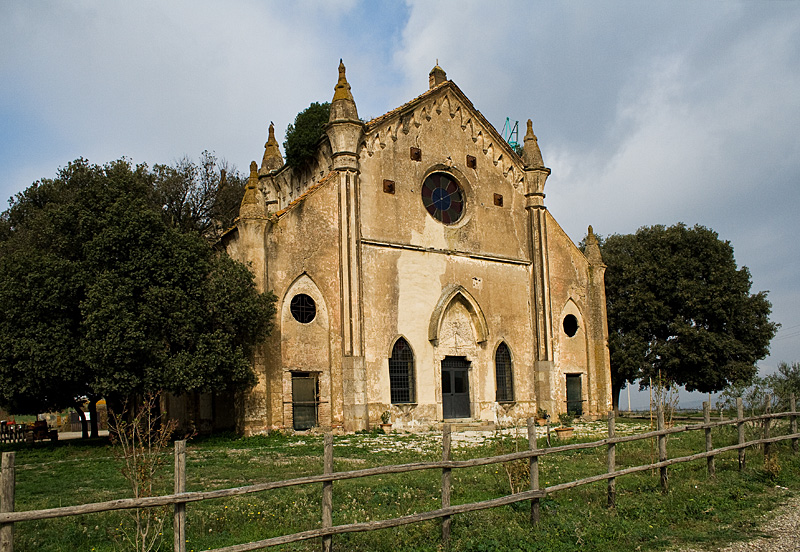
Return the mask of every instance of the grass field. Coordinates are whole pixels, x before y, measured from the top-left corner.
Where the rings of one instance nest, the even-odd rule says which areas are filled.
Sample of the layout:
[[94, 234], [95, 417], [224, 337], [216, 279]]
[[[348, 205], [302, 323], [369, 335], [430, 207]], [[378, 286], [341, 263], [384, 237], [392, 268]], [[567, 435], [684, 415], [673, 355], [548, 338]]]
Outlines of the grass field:
[[[658, 474], [649, 472], [617, 479], [617, 509], [607, 510], [605, 482], [551, 495], [541, 501], [542, 522], [533, 529], [528, 522], [529, 502], [453, 517], [451, 550], [472, 551], [663, 550], [673, 546], [715, 544], [757, 535], [757, 515], [773, 508], [800, 490], [800, 455], [792, 455], [788, 442], [777, 446], [779, 473], [764, 471], [761, 451], [748, 448], [746, 472], [739, 473], [736, 452], [716, 457], [717, 477], [709, 480], [703, 460], [670, 468], [670, 493], [660, 493]], [[73, 441], [1, 448], [17, 451], [16, 509], [23, 510], [87, 503], [131, 496], [111, 446], [106, 441], [90, 442]], [[190, 441], [187, 447], [187, 491], [218, 489], [322, 473], [322, 435], [289, 436], [276, 433], [268, 437], [239, 438], [227, 434]], [[187, 505], [187, 550], [198, 551], [320, 527], [321, 485], [317, 484]], [[382, 519], [434, 509], [440, 505], [441, 473], [433, 470], [336, 482], [333, 487], [334, 525]], [[16, 524], [15, 551], [127, 551], [124, 535], [132, 528], [129, 515], [119, 512]], [[335, 469], [339, 471], [441, 458], [441, 435], [381, 434], [338, 435], [334, 440]], [[336, 549], [352, 551], [440, 551], [440, 522], [432, 521], [401, 528], [333, 537]], [[497, 465], [453, 471], [452, 505], [509, 495], [507, 470]], [[605, 472], [606, 452], [604, 448], [541, 457], [540, 484], [547, 486]], [[452, 458], [458, 460], [528, 448], [526, 439], [497, 435], [477, 444], [455, 439]], [[651, 440], [617, 445], [618, 469], [656, 461], [656, 446]], [[667, 443], [670, 458], [705, 450], [702, 431], [671, 436]], [[581, 425], [578, 440], [601, 438], [604, 422]], [[735, 427], [714, 432], [715, 447], [736, 443]], [[172, 550], [171, 515], [168, 511], [160, 551]], [[319, 539], [277, 548], [281, 550], [320, 550]], [[618, 421], [618, 433], [644, 431], [646, 426]], [[163, 492], [171, 491], [171, 462], [167, 462], [163, 480]]]

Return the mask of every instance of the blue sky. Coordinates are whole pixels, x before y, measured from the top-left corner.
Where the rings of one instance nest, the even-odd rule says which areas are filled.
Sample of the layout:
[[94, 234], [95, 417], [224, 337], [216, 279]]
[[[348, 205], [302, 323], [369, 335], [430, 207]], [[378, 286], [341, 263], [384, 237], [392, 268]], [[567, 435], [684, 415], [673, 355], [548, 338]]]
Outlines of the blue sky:
[[774, 320], [783, 325], [761, 367], [771, 372], [779, 361], [800, 361], [800, 258], [798, 254], [800, 183], [800, 2], [615, 1], [611, 2], [346, 1], [312, 2], [227, 1], [122, 2], [85, 0], [70, 2], [1, 2], [0, 9], [0, 195], [7, 198], [80, 156], [100, 164], [124, 156], [138, 163], [170, 163], [208, 149], [242, 169], [262, 155], [269, 122], [274, 120], [279, 138], [300, 109], [332, 97], [339, 58], [343, 58], [361, 117], [376, 117], [427, 90], [427, 73], [437, 61], [490, 121], [501, 130], [507, 116], [521, 123], [532, 117], [546, 164], [554, 171], [547, 183], [547, 206], [575, 242], [581, 239], [590, 223], [600, 234], [629, 233], [643, 225], [683, 223], [708, 225], [733, 244], [738, 262], [751, 269], [754, 291], [769, 290]]

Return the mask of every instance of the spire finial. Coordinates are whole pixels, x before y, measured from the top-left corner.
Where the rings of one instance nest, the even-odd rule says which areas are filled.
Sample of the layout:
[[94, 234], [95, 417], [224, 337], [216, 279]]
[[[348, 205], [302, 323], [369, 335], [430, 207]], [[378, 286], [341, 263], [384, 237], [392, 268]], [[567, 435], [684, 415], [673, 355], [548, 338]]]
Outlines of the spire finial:
[[343, 99], [353, 101], [352, 95], [350, 91], [350, 86], [346, 78], [346, 69], [341, 58], [340, 59], [340, 63], [338, 69], [339, 75], [338, 81], [334, 89], [335, 93], [334, 94], [333, 101]]
[[255, 161], [252, 161], [250, 165], [250, 175], [247, 182], [240, 208], [240, 216], [245, 216], [252, 211], [251, 209], [247, 209], [247, 206], [255, 206], [258, 202], [257, 194], [258, 178], [257, 165]]
[[533, 124], [531, 119], [527, 119], [527, 126], [526, 133], [524, 139], [528, 139], [531, 138], [536, 139], [535, 135], [533, 131]]
[[593, 227], [589, 224], [585, 243], [586, 243], [585, 251], [584, 253], [588, 261], [593, 265], [602, 265], [603, 263], [601, 252], [600, 253], [599, 241], [593, 231]]
[[527, 129], [524, 138], [522, 158], [527, 168], [544, 168], [544, 165], [540, 149], [539, 150], [538, 141], [533, 131], [533, 124], [531, 119], [528, 119], [527, 124]]
[[433, 88], [447, 81], [447, 77], [445, 72], [438, 64], [439, 61], [437, 57], [435, 67], [430, 71], [429, 76], [429, 88]]
[[280, 169], [283, 165], [283, 160], [278, 143], [275, 137], [274, 124], [271, 120], [269, 127], [268, 139], [265, 145], [265, 151], [262, 160], [260, 173], [265, 175], [274, 170]]

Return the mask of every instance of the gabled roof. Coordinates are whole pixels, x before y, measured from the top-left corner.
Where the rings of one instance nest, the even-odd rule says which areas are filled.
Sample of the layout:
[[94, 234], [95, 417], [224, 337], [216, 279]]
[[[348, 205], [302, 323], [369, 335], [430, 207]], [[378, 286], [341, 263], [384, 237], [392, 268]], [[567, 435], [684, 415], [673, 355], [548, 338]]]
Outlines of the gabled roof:
[[431, 97], [436, 95], [447, 89], [453, 92], [458, 99], [470, 112], [481, 125], [491, 134], [493, 142], [496, 147], [500, 147], [522, 166], [524, 164], [521, 158], [493, 126], [472, 103], [454, 81], [447, 80], [413, 99], [386, 113], [367, 122], [364, 129], [365, 134], [372, 132], [386, 122], [410, 110]]

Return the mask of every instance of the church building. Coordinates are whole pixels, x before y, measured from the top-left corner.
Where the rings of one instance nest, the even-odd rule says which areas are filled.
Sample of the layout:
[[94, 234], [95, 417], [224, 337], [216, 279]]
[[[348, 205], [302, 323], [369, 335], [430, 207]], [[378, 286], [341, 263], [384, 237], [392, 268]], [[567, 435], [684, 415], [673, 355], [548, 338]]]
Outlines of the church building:
[[518, 423], [544, 409], [552, 416], [570, 410], [585, 418], [598, 418], [611, 408], [611, 394], [603, 262], [591, 226], [584, 255], [545, 208], [544, 185], [551, 171], [545, 165], [530, 120], [521, 153], [517, 154], [438, 65], [429, 74], [429, 89], [411, 101], [365, 124], [360, 118], [341, 62], [328, 121], [312, 162], [300, 167], [285, 166], [272, 127], [260, 167], [253, 161], [237, 224], [224, 235], [221, 243], [230, 256], [249, 265], [260, 291], [272, 290], [277, 298], [275, 328], [253, 358], [257, 384], [237, 401], [237, 426], [246, 436], [280, 428], [302, 430], [318, 426], [354, 431], [375, 427], [387, 413], [395, 429], [427, 429], [446, 421], [480, 424]]

